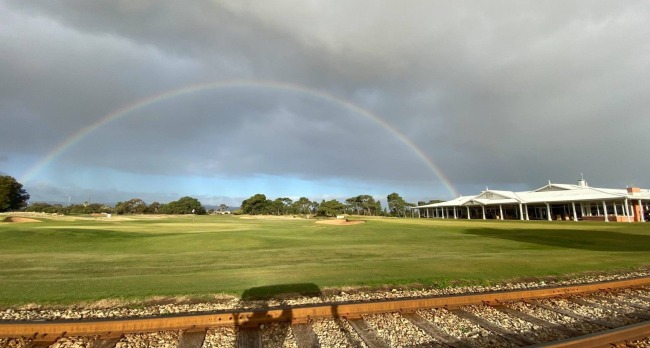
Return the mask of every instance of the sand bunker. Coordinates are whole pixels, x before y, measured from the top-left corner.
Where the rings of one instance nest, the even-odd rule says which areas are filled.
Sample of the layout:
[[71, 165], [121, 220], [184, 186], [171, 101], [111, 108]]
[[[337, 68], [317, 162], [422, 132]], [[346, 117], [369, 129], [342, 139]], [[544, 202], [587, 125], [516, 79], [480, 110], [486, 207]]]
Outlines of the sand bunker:
[[333, 219], [331, 220], [319, 220], [315, 223], [333, 225], [353, 225], [365, 223], [365, 221], [361, 220], [357, 220], [337, 219]]
[[15, 217], [9, 216], [4, 219], [3, 222], [16, 223], [35, 222], [40, 222], [40, 221], [35, 219], [23, 217]]

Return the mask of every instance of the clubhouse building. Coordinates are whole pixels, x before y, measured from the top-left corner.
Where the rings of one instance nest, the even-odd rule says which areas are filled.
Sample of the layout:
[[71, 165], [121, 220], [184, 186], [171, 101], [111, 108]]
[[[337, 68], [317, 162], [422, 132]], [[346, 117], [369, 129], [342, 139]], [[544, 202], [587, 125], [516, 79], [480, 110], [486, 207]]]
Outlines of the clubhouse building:
[[650, 190], [631, 187], [624, 189], [595, 188], [589, 186], [585, 180], [581, 178], [577, 185], [565, 184], [554, 184], [550, 182], [537, 190], [517, 192], [486, 189], [476, 196], [461, 196], [449, 201], [414, 207], [422, 218], [461, 219], [547, 220], [588, 221], [645, 222], [650, 208]]

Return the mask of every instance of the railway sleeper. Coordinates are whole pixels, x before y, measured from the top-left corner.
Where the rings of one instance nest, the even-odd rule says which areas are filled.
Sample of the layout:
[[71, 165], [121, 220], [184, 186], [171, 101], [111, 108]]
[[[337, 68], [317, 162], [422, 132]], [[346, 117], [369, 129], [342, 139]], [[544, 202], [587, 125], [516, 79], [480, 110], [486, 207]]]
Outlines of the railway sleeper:
[[107, 338], [99, 338], [95, 340], [91, 348], [111, 348], [115, 347], [117, 343], [121, 340], [121, 337], [109, 337]]
[[207, 331], [203, 330], [204, 331], [187, 331], [183, 332], [179, 340], [178, 348], [200, 348], [202, 347], [206, 337]]
[[261, 329], [254, 327], [240, 327], [237, 337], [237, 348], [263, 348], [262, 342], [262, 338]]
[[507, 329], [494, 324], [485, 319], [478, 316], [472, 313], [466, 311], [462, 309], [453, 309], [449, 311], [459, 317], [463, 318], [472, 322], [494, 333], [515, 344], [519, 346], [526, 346], [539, 343], [535, 341], [520, 335], [514, 332]]
[[291, 327], [293, 334], [295, 340], [298, 348], [319, 348], [318, 338], [310, 324], [292, 324]]
[[634, 303], [630, 301], [625, 300], [621, 300], [617, 298], [613, 298], [604, 296], [593, 296], [593, 298], [622, 306], [626, 306], [634, 308], [645, 311], [650, 311], [650, 306]]
[[535, 300], [524, 300], [524, 302], [550, 311], [554, 312], [585, 322], [587, 322], [598, 325], [605, 328], [615, 328], [619, 326], [608, 322], [603, 320], [591, 318], [579, 314], [572, 311], [554, 307], [547, 305]]
[[428, 320], [420, 315], [416, 313], [405, 313], [401, 315], [436, 340], [442, 343], [451, 347], [460, 348], [471, 348], [475, 347], [468, 343], [458, 339], [448, 334], [441, 330]]
[[636, 311], [630, 312], [627, 311], [623, 312], [616, 308], [612, 308], [602, 304], [594, 302], [579, 298], [570, 299], [571, 301], [580, 305], [592, 307], [601, 309], [608, 312], [617, 313], [624, 316], [637, 319], [650, 320], [650, 314], [645, 313]]
[[497, 305], [492, 307], [504, 313], [539, 326], [544, 327], [550, 330], [557, 331], [564, 335], [566, 337], [571, 337], [580, 335], [580, 332], [571, 329], [565, 326], [552, 323], [520, 311], [511, 308], [504, 305]]
[[348, 322], [362, 339], [366, 345], [370, 348], [391, 348], [388, 344], [378, 336], [376, 332], [371, 328], [365, 320], [361, 319], [348, 319]]
[[[645, 302], [650, 303], [650, 297], [645, 296], [641, 295], [636, 295], [634, 296], [638, 298], [638, 299], [643, 300]], [[644, 290], [647, 292], [649, 292], [650, 290], [646, 289]]]

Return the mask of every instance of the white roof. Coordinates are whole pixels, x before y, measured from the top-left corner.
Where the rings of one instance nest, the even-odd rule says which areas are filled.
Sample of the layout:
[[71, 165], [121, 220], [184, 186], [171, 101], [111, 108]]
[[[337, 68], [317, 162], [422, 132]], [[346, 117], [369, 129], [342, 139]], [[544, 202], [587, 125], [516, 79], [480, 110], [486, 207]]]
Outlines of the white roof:
[[472, 199], [475, 196], [461, 196], [456, 198], [449, 201], [436, 203], [414, 207], [415, 208], [425, 208], [436, 207], [453, 206], [457, 206], [465, 204], [468, 200]]
[[629, 193], [627, 189], [594, 188], [594, 187], [567, 184], [554, 184], [550, 183], [534, 191], [520, 191], [520, 192], [497, 190], [486, 190], [475, 196], [461, 196], [449, 201], [415, 207], [416, 208], [427, 208], [461, 206], [488, 205], [531, 204], [565, 202], [594, 201], [602, 201], [621, 200], [626, 198], [632, 200], [650, 200], [650, 190], [646, 189], [641, 189], [637, 192]]

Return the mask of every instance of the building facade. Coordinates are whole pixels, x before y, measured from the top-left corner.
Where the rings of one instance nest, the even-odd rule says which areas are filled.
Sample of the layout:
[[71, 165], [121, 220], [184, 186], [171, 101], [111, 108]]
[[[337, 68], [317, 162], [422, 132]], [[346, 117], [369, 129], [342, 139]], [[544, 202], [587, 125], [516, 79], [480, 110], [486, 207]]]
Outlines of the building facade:
[[449, 201], [414, 207], [422, 218], [461, 219], [481, 219], [552, 220], [593, 221], [645, 222], [650, 211], [650, 190], [631, 187], [624, 189], [595, 188], [589, 186], [584, 180], [579, 180], [578, 185], [550, 183], [534, 191], [524, 191], [518, 192], [486, 189], [476, 196], [461, 196]]

